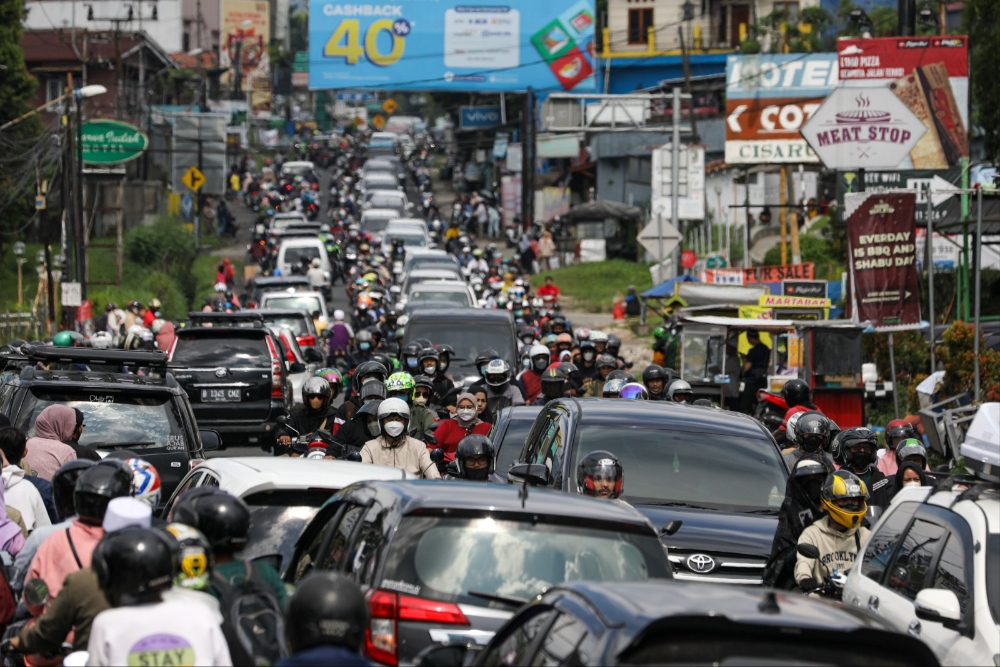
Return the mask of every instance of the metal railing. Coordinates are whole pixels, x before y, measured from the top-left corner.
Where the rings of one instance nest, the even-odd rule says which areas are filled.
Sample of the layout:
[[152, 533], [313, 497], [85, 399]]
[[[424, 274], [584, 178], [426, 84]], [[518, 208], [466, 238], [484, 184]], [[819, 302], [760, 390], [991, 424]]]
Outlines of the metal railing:
[[0, 344], [6, 344], [13, 340], [38, 340], [44, 336], [44, 323], [39, 320], [31, 313], [7, 312], [0, 314]]
[[[615, 29], [603, 28], [601, 32], [598, 53], [599, 57], [606, 59], [613, 58], [644, 57], [662, 55], [680, 55], [682, 51], [681, 37], [676, 24], [667, 24], [658, 27], [650, 26], [642, 33], [626, 29]], [[703, 53], [707, 52], [726, 53], [735, 51], [729, 44], [712, 40], [709, 26], [695, 23], [690, 26], [684, 26], [684, 48], [693, 53]]]

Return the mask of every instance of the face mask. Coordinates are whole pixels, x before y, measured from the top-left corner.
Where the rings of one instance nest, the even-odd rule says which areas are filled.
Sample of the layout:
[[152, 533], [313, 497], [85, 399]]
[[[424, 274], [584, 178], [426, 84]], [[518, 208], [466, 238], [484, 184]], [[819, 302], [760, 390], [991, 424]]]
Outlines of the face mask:
[[903, 483], [903, 487], [916, 487], [921, 486], [921, 482], [919, 481], [908, 481], [910, 482], [905, 482]]
[[595, 356], [592, 352], [587, 352], [582, 355], [583, 359], [589, 362], [593, 360]]
[[539, 358], [534, 360], [533, 365], [536, 370], [540, 372], [545, 370], [548, 365], [548, 360], [543, 358]]
[[465, 469], [465, 479], [472, 481], [486, 481], [488, 478], [488, 467], [474, 469], [468, 468]]
[[417, 366], [417, 359], [410, 357], [409, 356], [406, 360], [406, 364], [408, 368], [414, 368], [414, 370]]
[[399, 422], [388, 422], [383, 427], [387, 435], [392, 438], [396, 438], [400, 436], [403, 432], [405, 428], [405, 425]]
[[525, 370], [526, 369], [530, 368], [531, 364], [530, 359], [526, 358], [522, 360], [522, 366]]
[[822, 442], [819, 438], [804, 438], [802, 442], [802, 447], [805, 452], [810, 453], [814, 453], [820, 450]]
[[518, 318], [523, 316], [523, 311], [521, 310], [515, 310], [514, 313], [515, 317], [519, 317]]
[[437, 369], [437, 365], [425, 365], [423, 369], [424, 374], [428, 376], [432, 376], [436, 374]]
[[460, 409], [456, 411], [459, 420], [465, 422], [471, 422], [475, 418], [476, 414], [476, 409]]
[[360, 343], [359, 345], [359, 349], [363, 351], [366, 351], [370, 349], [370, 344], [368, 343]]
[[854, 466], [859, 469], [865, 469], [871, 464], [871, 454], [866, 451], [859, 451], [861, 452], [853, 453], [852, 460]]
[[442, 360], [442, 361], [439, 365], [439, 369], [438, 367], [439, 372], [444, 373], [447, 369], [449, 365], [450, 362], [449, 362]]
[[413, 398], [414, 404], [422, 406], [428, 404], [428, 398], [423, 396], [417, 396]]
[[379, 426], [377, 422], [371, 422], [366, 425], [368, 431], [371, 436], [376, 437], [380, 436], [380, 431]]

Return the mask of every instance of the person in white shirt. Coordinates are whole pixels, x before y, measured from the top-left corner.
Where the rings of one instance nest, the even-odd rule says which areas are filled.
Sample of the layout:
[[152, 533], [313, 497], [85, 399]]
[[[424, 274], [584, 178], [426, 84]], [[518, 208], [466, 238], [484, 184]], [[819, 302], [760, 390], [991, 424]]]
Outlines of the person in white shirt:
[[207, 591], [211, 588], [213, 567], [211, 548], [207, 538], [195, 528], [179, 523], [170, 523], [165, 528], [166, 532], [175, 538], [178, 571], [174, 579], [174, 586], [163, 593], [163, 600], [168, 601], [186, 601], [204, 605], [217, 621], [220, 626], [223, 622], [219, 600]]
[[93, 554], [93, 565], [101, 588], [114, 608], [98, 614], [94, 620], [88, 645], [88, 665], [162, 665], [231, 666], [232, 662], [226, 641], [217, 619], [203, 604], [187, 601], [165, 600], [163, 594], [172, 585], [176, 572], [175, 541], [162, 531], [143, 528], [127, 528], [105, 536]]
[[18, 465], [27, 454], [27, 441], [25, 435], [15, 427], [0, 428], [0, 457], [3, 465], [2, 474], [6, 504], [20, 512], [26, 528], [30, 534], [37, 528], [51, 526], [51, 521], [40, 493], [34, 485], [25, 479], [25, 471]]

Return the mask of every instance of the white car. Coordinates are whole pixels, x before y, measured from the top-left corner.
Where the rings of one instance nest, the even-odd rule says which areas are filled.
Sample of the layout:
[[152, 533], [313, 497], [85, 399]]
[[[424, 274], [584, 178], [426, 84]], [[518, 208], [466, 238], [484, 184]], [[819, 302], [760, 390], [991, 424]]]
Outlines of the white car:
[[295, 358], [287, 360], [287, 367], [296, 362], [302, 363], [306, 370], [298, 373], [286, 372], [291, 388], [291, 396], [293, 407], [303, 404], [302, 393], [302, 388], [306, 381], [313, 376], [319, 368], [319, 363], [307, 360], [292, 330], [287, 327], [283, 327], [274, 331], [281, 339], [289, 355]]
[[263, 293], [259, 304], [259, 308], [271, 308], [282, 309], [287, 308], [305, 311], [313, 317], [315, 327], [318, 333], [326, 329], [328, 321], [328, 313], [323, 295], [319, 292], [313, 291], [297, 291], [293, 288], [286, 291], [276, 291]]
[[431, 280], [417, 284], [404, 298], [407, 305], [411, 306], [421, 303], [432, 303], [439, 307], [449, 303], [457, 307], [466, 308], [478, 307], [478, 301], [472, 289], [467, 283], [449, 280]]
[[[1000, 485], [996, 479], [997, 466], [994, 462], [991, 480], [973, 484], [971, 490], [956, 486], [935, 492], [931, 487], [902, 488], [874, 528], [860, 558], [850, 571], [843, 595], [843, 603], [877, 617], [896, 630], [919, 638], [931, 648], [942, 665], [1000, 665]], [[993, 423], [984, 435], [999, 459], [998, 424]], [[1000, 416], [1000, 406], [994, 403], [981, 406], [980, 413], [992, 405], [991, 411]], [[975, 421], [968, 434], [973, 436]]]
[[325, 244], [317, 238], [301, 237], [282, 238], [277, 255], [277, 265], [282, 275], [292, 275], [292, 266], [310, 266], [313, 259], [320, 258], [321, 268], [329, 274], [332, 270]]
[[289, 161], [282, 165], [280, 173], [282, 177], [287, 176], [303, 176], [308, 173], [315, 173], [315, 166], [313, 162], [309, 161]]
[[251, 509], [251, 528], [247, 545], [241, 553], [241, 557], [247, 559], [271, 556], [277, 569], [288, 563], [301, 532], [331, 496], [346, 486], [361, 481], [411, 479], [416, 477], [400, 469], [357, 462], [267, 456], [263, 457], [210, 458], [184, 477], [162, 512], [166, 518], [172, 506], [184, 491], [201, 486], [217, 487], [243, 499]]
[[383, 233], [384, 243], [390, 243], [395, 237], [402, 240], [405, 248], [428, 248], [431, 243], [426, 224], [422, 220], [411, 218], [401, 218], [389, 222]]

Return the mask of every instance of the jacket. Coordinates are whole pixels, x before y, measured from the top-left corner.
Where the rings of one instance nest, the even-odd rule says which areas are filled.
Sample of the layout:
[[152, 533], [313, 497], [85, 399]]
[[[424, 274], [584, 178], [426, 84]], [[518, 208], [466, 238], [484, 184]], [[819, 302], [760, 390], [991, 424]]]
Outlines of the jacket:
[[433, 413], [425, 406], [410, 404], [410, 419], [408, 425], [408, 435], [422, 441], [426, 441], [428, 435], [436, 437], [433, 425], [435, 421]]
[[[303, 405], [290, 410], [288, 425], [297, 431], [299, 435], [306, 435], [311, 434], [318, 430], [324, 430], [332, 433], [335, 429], [335, 421], [337, 417], [337, 409], [329, 406], [319, 411], [313, 411]], [[295, 438], [296, 432], [279, 426], [275, 431], [275, 437], [287, 435]]]
[[862, 526], [841, 532], [832, 527], [830, 516], [826, 516], [804, 529], [796, 544], [808, 543], [816, 546], [820, 553], [820, 559], [808, 559], [798, 553], [794, 571], [795, 583], [801, 585], [807, 578], [819, 583], [836, 568], [842, 573], [853, 567], [862, 544], [866, 541], [870, 533], [868, 529]]
[[9, 584], [14, 591], [19, 592], [23, 589], [26, 574], [40, 546], [51, 534], [69, 528], [77, 517], [73, 516], [59, 523], [37, 529], [28, 536], [24, 546], [16, 556], [12, 575], [9, 579]]
[[422, 442], [411, 437], [404, 437], [401, 443], [395, 447], [389, 446], [384, 437], [380, 436], [365, 443], [360, 455], [364, 462], [393, 467], [408, 471], [425, 479], [440, 479], [440, 474], [436, 466], [431, 459], [427, 446]]
[[435, 433], [437, 445], [428, 445], [430, 449], [441, 448], [444, 452], [444, 463], [449, 463], [454, 460], [458, 444], [465, 436], [473, 434], [488, 435], [492, 427], [488, 423], [480, 421], [470, 428], [463, 428], [456, 419], [452, 418], [441, 422]]
[[91, 624], [97, 615], [111, 607], [99, 585], [95, 571], [88, 567], [67, 576], [60, 595], [49, 606], [36, 620], [34, 624], [24, 628], [19, 635], [19, 649], [22, 653], [29, 654], [56, 652], [69, 635], [70, 631], [74, 631], [73, 646], [76, 651], [86, 650], [90, 635]]
[[344, 647], [332, 645], [320, 645], [308, 648], [291, 655], [277, 663], [277, 667], [325, 667], [329, 665], [337, 665], [341, 667], [367, 667], [373, 664], [362, 656]]
[[508, 383], [502, 391], [498, 392], [491, 386], [487, 384], [485, 387], [487, 398], [487, 406], [486, 411], [491, 417], [488, 421], [493, 422], [502, 410], [508, 407], [524, 405], [525, 401], [521, 391], [516, 384]]
[[2, 469], [2, 477], [4, 485], [4, 495], [8, 506], [16, 509], [20, 512], [26, 528], [29, 533], [39, 528], [51, 525], [49, 514], [39, 491], [26, 477], [24, 471], [16, 465], [8, 465]]
[[74, 450], [64, 443], [70, 440], [76, 427], [76, 412], [71, 408], [57, 403], [45, 408], [37, 418], [34, 426], [35, 436], [28, 440], [25, 458], [38, 476], [50, 482], [54, 473], [65, 463], [76, 458]]
[[532, 369], [528, 369], [521, 372], [517, 377], [517, 382], [525, 397], [526, 403], [531, 404], [541, 393], [542, 389], [540, 375]]
[[[42, 579], [48, 586], [50, 603], [57, 598], [68, 575], [79, 570], [90, 566], [93, 552], [104, 533], [103, 527], [88, 525], [76, 519], [68, 529], [54, 533], [40, 545], [25, 576], [26, 581], [36, 578]], [[69, 537], [76, 553], [70, 547]]]

